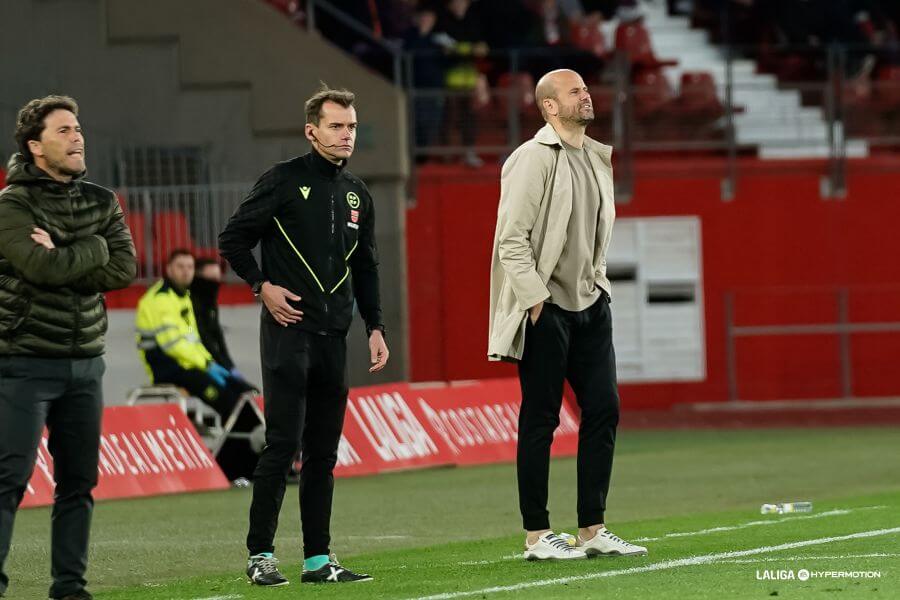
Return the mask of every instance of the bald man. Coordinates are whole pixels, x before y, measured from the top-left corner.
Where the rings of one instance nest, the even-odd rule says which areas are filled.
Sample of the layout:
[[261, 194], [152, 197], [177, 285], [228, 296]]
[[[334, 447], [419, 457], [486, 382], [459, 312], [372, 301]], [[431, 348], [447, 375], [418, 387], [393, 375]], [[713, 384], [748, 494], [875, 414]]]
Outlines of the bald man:
[[[519, 502], [526, 536], [524, 559], [577, 559], [602, 555], [646, 555], [647, 549], [627, 542], [610, 532], [604, 525], [619, 411], [610, 310], [610, 285], [606, 275], [606, 256], [615, 215], [610, 148], [584, 135], [594, 117], [590, 93], [580, 75], [572, 70], [558, 70], [545, 74], [536, 85], [536, 101], [547, 124], [511, 155], [502, 168], [501, 193], [492, 264], [489, 359], [517, 361], [522, 394], [517, 456]], [[568, 379], [581, 410], [577, 465], [578, 538], [574, 544], [551, 531], [547, 507], [550, 448], [559, 419], [564, 383]]]

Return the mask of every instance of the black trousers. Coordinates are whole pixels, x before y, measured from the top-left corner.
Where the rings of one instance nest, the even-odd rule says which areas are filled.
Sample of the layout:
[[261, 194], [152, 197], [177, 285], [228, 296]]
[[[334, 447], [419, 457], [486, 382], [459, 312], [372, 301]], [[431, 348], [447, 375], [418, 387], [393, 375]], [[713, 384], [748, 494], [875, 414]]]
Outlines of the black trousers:
[[38, 446], [44, 425], [49, 429], [49, 450], [53, 458], [55, 487], [52, 515], [51, 564], [52, 585], [49, 594], [53, 599], [81, 591], [86, 584], [84, 576], [87, 567], [89, 536], [93, 505], [92, 490], [97, 485], [102, 406], [102, 378], [105, 368], [102, 357], [86, 359], [56, 359], [22, 356], [0, 357], [0, 594], [6, 590], [9, 580], [2, 568], [10, 548], [15, 515], [34, 469]]
[[577, 460], [577, 511], [579, 528], [603, 523], [611, 475], [619, 408], [609, 300], [605, 293], [591, 307], [579, 312], [570, 312], [551, 304], [545, 304], [536, 324], [527, 323], [524, 353], [519, 365], [519, 375], [522, 392], [517, 453], [517, 470], [520, 507], [524, 528], [530, 531], [550, 529], [547, 506], [550, 451], [554, 430], [558, 427], [564, 382], [568, 379], [581, 410]]
[[154, 383], [163, 384], [163, 383], [176, 385], [185, 389], [192, 396], [199, 398], [218, 412], [223, 418], [227, 418], [241, 395], [253, 387], [241, 380], [229, 378], [225, 387], [220, 387], [204, 370], [196, 369], [185, 369], [177, 365], [173, 360], [171, 365], [159, 366], [151, 364]]
[[[229, 378], [225, 387], [219, 387], [213, 379], [203, 370], [182, 368], [173, 361], [162, 366], [151, 364], [154, 374], [153, 379], [155, 383], [168, 383], [184, 388], [190, 395], [201, 399], [218, 413], [224, 422], [230, 415], [242, 394], [253, 389], [250, 384], [242, 380]], [[247, 440], [227, 439], [215, 458], [227, 479], [232, 480], [242, 477], [251, 477], [257, 463], [257, 456]], [[259, 419], [250, 407], [244, 406], [233, 428], [234, 432], [249, 432], [259, 424]]]
[[286, 478], [297, 451], [301, 451], [300, 491], [299, 496], [305, 557], [324, 555], [330, 552], [330, 522], [334, 483], [333, 475], [348, 396], [346, 381], [346, 338], [313, 334], [290, 327], [282, 327], [263, 309], [261, 328], [261, 350], [266, 423], [266, 444], [255, 469], [247, 546], [251, 555], [263, 552], [274, 552], [274, 539], [286, 486]]

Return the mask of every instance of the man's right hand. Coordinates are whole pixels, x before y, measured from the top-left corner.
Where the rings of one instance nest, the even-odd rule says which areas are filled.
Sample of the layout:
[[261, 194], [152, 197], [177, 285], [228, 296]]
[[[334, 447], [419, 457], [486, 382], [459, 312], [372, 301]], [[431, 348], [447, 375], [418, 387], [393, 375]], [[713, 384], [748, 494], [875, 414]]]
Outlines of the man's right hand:
[[541, 314], [544, 305], [543, 301], [529, 309], [529, 314], [531, 321], [532, 325], [535, 325]]
[[303, 312], [292, 307], [286, 300], [300, 301], [301, 297], [280, 286], [265, 282], [260, 289], [260, 295], [266, 307], [275, 320], [282, 326], [287, 327], [289, 324], [298, 322], [302, 320]]

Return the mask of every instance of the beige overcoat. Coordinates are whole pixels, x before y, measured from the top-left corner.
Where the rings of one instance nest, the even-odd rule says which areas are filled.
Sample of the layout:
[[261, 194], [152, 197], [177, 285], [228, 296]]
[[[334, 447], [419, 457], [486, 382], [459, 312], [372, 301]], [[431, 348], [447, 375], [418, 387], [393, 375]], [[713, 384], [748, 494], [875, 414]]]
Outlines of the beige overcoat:
[[[488, 356], [490, 360], [519, 360], [523, 353], [528, 308], [550, 298], [547, 283], [565, 246], [567, 228], [572, 209], [573, 188], [569, 162], [565, 148], [553, 127], [548, 123], [530, 140], [518, 147], [504, 163], [501, 175], [501, 193], [493, 249], [491, 272]], [[593, 260], [595, 279], [593, 283], [610, 294], [610, 285], [606, 275], [606, 257], [615, 216], [613, 176], [611, 162], [612, 148], [585, 136], [583, 146], [596, 175], [601, 195], [601, 205]]]

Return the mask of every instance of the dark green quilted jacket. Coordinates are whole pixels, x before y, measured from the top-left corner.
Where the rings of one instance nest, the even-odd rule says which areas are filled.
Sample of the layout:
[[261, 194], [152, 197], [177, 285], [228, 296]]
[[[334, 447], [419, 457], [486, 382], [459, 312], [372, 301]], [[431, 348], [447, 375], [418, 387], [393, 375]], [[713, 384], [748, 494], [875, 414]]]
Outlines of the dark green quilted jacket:
[[[107, 319], [102, 292], [129, 286], [136, 273], [135, 249], [121, 209], [113, 192], [77, 178], [67, 183], [58, 182], [17, 153], [10, 161], [6, 187], [0, 193], [0, 355], [28, 355], [46, 357], [75, 358], [94, 357], [103, 353]], [[56, 248], [49, 250], [33, 241], [30, 236], [36, 226], [49, 233]]]

